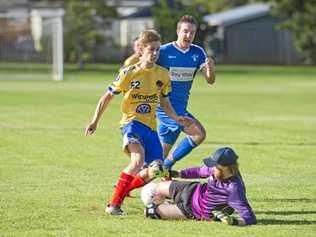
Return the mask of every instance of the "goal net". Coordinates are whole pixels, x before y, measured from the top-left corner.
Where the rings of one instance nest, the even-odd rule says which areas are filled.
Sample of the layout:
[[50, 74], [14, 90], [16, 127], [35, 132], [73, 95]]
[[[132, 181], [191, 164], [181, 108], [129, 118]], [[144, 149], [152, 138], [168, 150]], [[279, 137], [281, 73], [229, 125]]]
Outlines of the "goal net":
[[63, 80], [63, 21], [64, 9], [34, 9], [31, 11], [15, 11], [0, 13], [0, 79], [5, 80], [43, 80], [48, 79], [59, 80]]

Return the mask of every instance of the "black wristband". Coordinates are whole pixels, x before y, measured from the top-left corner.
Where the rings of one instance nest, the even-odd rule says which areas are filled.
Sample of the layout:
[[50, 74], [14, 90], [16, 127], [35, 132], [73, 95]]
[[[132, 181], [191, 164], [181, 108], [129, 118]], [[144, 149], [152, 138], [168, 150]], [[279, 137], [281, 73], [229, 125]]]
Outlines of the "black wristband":
[[238, 219], [234, 218], [233, 217], [233, 221], [232, 225], [239, 225], [239, 223]]
[[180, 172], [173, 170], [169, 170], [169, 173], [170, 177], [176, 178], [180, 176]]

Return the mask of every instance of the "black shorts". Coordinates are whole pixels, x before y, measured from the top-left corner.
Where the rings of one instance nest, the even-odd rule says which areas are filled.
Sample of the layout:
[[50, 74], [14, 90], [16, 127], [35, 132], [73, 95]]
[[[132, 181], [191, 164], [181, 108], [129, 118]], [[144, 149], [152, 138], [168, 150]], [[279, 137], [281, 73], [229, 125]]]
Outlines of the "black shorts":
[[177, 206], [187, 218], [194, 219], [193, 213], [191, 207], [191, 199], [194, 191], [198, 182], [190, 182], [173, 180], [171, 183], [169, 188], [170, 198], [174, 200], [174, 201]]

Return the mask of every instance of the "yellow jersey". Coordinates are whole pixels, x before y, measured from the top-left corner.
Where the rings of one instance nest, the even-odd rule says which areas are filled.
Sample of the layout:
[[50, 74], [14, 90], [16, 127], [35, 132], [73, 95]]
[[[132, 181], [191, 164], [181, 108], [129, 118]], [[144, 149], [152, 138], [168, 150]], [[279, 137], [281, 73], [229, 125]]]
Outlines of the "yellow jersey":
[[127, 67], [135, 64], [139, 62], [139, 57], [135, 54], [133, 54], [124, 61], [123, 67]]
[[114, 94], [119, 94], [122, 92], [124, 95], [121, 105], [121, 110], [123, 114], [120, 124], [123, 126], [133, 120], [136, 120], [146, 125], [155, 131], [157, 127], [156, 118], [156, 109], [161, 95], [167, 97], [171, 89], [171, 84], [168, 70], [156, 64], [151, 68], [140, 68], [139, 64], [136, 64], [123, 69], [109, 87], [109, 91]]

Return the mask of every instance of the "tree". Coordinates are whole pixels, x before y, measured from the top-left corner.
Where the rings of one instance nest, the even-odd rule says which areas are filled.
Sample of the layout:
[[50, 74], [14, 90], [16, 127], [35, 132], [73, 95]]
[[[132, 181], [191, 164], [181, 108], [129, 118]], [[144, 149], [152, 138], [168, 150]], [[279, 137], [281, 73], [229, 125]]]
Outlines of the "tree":
[[208, 12], [208, 14], [214, 13], [235, 7], [251, 3], [258, 2], [258, 1], [262, 2], [262, 0], [211, 0], [213, 1], [205, 0], [193, 0], [192, 3], [193, 4], [198, 4], [204, 7]]
[[81, 70], [84, 68], [84, 63], [91, 59], [92, 51], [93, 47], [104, 40], [104, 37], [101, 30], [106, 22], [118, 16], [115, 8], [107, 6], [104, 1], [94, 0], [64, 0], [65, 11], [66, 11], [64, 20], [65, 24], [65, 32], [64, 36], [65, 46], [65, 57], [67, 61], [78, 62]]
[[[177, 22], [183, 15], [188, 14], [194, 16], [200, 24], [202, 22], [202, 18], [206, 12], [202, 6], [198, 4], [194, 4], [186, 5], [180, 0], [161, 0], [154, 6], [153, 11], [153, 15], [155, 26], [161, 35], [163, 42], [168, 42], [172, 41], [176, 39], [176, 26]], [[199, 42], [202, 37], [199, 31], [195, 40]]]
[[204, 27], [202, 18], [206, 15], [227, 9], [237, 6], [242, 5], [253, 2], [257, 2], [258, 0], [198, 0], [162, 0], [157, 2], [153, 10], [153, 14], [155, 25], [157, 29], [160, 33], [162, 37], [163, 42], [169, 42], [176, 39], [176, 24], [180, 17], [186, 14], [194, 16], [197, 20], [200, 25], [197, 33], [196, 40], [200, 45], [204, 36], [203, 32]]
[[304, 55], [306, 63], [311, 64], [316, 62], [316, 1], [314, 0], [310, 1], [306, 0], [279, 0], [277, 1], [273, 0], [274, 6], [273, 10], [274, 14], [285, 19], [284, 22], [279, 26], [289, 30], [294, 34], [294, 41], [295, 45], [300, 52]]

